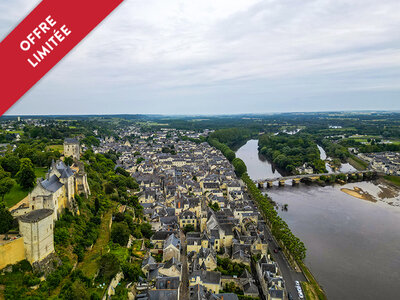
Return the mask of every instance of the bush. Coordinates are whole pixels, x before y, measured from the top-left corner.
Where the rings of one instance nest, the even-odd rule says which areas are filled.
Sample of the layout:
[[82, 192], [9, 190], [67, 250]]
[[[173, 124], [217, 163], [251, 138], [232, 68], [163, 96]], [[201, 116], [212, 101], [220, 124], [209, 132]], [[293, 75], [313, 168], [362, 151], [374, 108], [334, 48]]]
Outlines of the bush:
[[104, 282], [108, 282], [109, 281], [119, 272], [120, 268], [120, 263], [118, 259], [115, 255], [111, 253], [106, 253], [108, 254], [103, 255], [100, 260], [99, 263], [99, 270], [98, 279]]
[[114, 223], [112, 227], [111, 238], [114, 243], [117, 243], [122, 246], [126, 246], [129, 240], [130, 232], [130, 231], [127, 224], [123, 222], [115, 224]]
[[185, 234], [189, 232], [191, 232], [195, 231], [195, 228], [193, 224], [188, 224], [184, 226], [183, 230]]

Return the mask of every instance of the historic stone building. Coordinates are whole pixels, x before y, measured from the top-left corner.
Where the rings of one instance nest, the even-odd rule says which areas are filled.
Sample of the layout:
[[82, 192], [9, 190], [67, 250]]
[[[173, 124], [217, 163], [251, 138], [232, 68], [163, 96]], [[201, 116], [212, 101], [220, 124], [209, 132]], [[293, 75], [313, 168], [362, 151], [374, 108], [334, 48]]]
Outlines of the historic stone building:
[[23, 236], [26, 259], [33, 264], [41, 261], [48, 257], [48, 255], [54, 252], [54, 244], [53, 233], [54, 227], [53, 214], [53, 210], [49, 209], [38, 209], [18, 218], [20, 234]]
[[80, 158], [80, 144], [78, 140], [70, 138], [66, 138], [64, 141], [64, 156], [67, 157], [71, 157], [74, 159], [79, 160]]
[[29, 195], [29, 207], [31, 211], [39, 209], [50, 209], [54, 211], [53, 218], [57, 219], [66, 207], [71, 210], [76, 212], [78, 209], [74, 199], [75, 193], [89, 195], [90, 191], [87, 181], [86, 173], [84, 172], [82, 163], [77, 163], [71, 167], [67, 166], [63, 161], [60, 160], [56, 162], [53, 162], [44, 180], [39, 179], [36, 186]]

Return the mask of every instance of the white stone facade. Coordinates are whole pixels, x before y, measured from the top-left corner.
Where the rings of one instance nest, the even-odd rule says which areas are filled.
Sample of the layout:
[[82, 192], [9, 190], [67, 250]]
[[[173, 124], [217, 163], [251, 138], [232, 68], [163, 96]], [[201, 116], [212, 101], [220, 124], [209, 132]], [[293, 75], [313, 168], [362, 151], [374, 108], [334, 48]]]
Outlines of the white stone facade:
[[19, 218], [19, 229], [24, 241], [24, 245], [26, 253], [26, 259], [31, 263], [39, 262], [46, 258], [50, 254], [54, 252], [54, 242], [53, 233], [54, 229], [53, 218], [53, 211], [50, 209], [40, 209], [31, 212]]
[[64, 156], [67, 157], [71, 157], [74, 159], [79, 160], [80, 158], [80, 145], [78, 140], [72, 139], [65, 139], [64, 144]]

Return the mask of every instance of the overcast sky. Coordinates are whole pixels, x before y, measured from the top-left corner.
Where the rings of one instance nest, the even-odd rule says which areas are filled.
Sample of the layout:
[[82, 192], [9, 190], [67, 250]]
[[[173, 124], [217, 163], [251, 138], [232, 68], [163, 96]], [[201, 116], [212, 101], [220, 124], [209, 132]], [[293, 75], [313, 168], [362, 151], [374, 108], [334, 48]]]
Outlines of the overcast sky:
[[[7, 114], [116, 114], [123, 113], [200, 114], [255, 113], [291, 111], [362, 110], [400, 110], [400, 0], [126, 0], [117, 9], [13, 107]], [[0, 41], [41, 1], [36, 0], [0, 0]]]

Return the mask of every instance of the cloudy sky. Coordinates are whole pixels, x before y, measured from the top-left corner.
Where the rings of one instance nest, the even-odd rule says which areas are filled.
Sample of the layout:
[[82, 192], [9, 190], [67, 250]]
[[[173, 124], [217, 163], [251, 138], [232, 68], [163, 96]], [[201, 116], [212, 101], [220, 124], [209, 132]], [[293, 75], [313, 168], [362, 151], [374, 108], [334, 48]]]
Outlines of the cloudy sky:
[[[121, 113], [192, 114], [258, 113], [290, 111], [361, 110], [400, 110], [400, 1], [396, 0], [126, 0], [118, 8], [11, 109], [7, 114], [117, 114]], [[36, 0], [0, 0], [0, 41], [41, 1]]]

